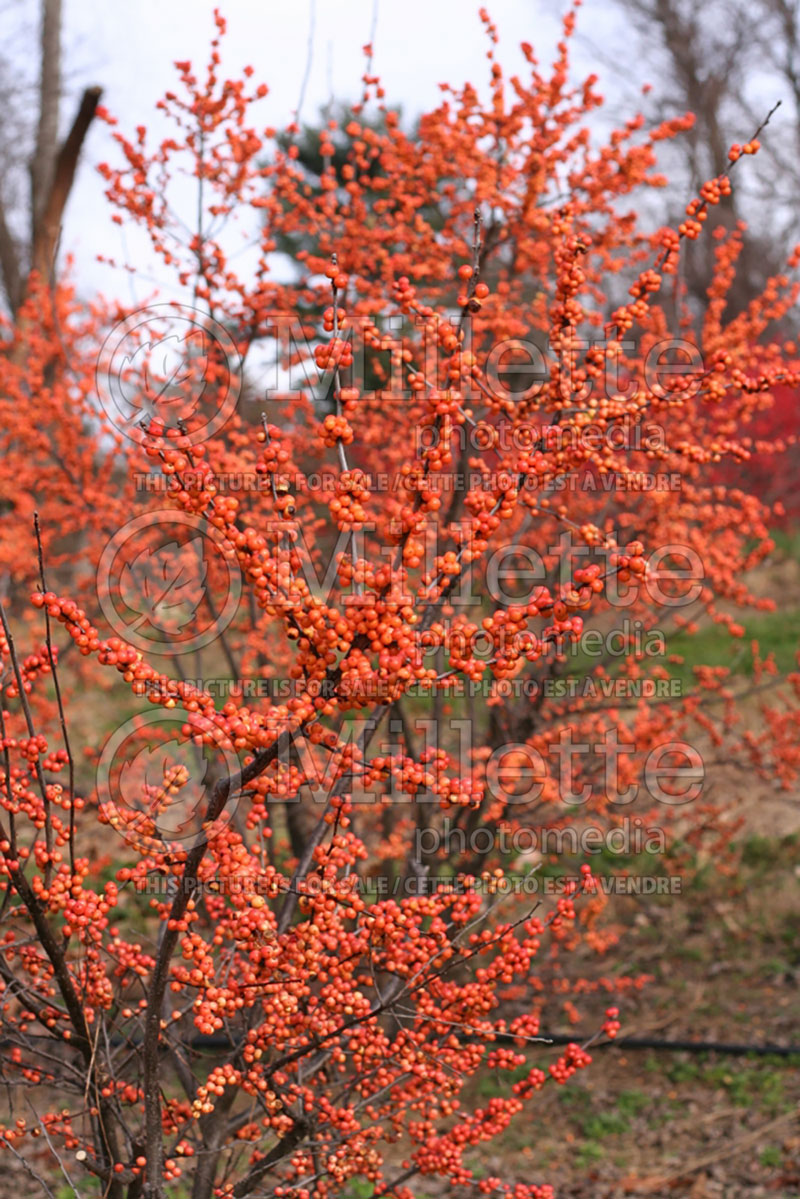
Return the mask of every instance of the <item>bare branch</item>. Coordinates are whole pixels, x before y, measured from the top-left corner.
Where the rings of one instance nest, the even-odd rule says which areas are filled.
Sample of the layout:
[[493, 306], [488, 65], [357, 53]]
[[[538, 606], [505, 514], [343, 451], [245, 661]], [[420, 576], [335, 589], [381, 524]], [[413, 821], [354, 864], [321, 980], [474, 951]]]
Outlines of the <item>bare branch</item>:
[[58, 143], [58, 130], [61, 86], [61, 34], [62, 0], [43, 0], [40, 48], [39, 110], [35, 150], [30, 164], [32, 245], [36, 244], [52, 184]]
[[79, 109], [69, 133], [57, 155], [53, 171], [52, 184], [41, 218], [35, 230], [30, 263], [45, 281], [50, 279], [60, 234], [64, 211], [74, 179], [80, 153], [87, 133], [95, 114], [102, 92], [99, 87], [91, 87], [84, 92]]

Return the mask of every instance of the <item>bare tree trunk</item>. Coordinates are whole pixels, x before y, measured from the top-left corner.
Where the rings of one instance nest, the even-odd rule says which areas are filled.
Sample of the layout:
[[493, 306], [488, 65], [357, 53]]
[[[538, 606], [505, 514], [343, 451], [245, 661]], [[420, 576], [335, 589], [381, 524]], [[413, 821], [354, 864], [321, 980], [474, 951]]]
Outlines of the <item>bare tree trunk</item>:
[[50, 279], [57, 251], [64, 211], [72, 186], [81, 149], [101, 96], [101, 88], [93, 87], [84, 92], [79, 109], [69, 134], [55, 158], [51, 184], [35, 234], [32, 247], [31, 265], [45, 281]]
[[19, 248], [7, 224], [3, 206], [0, 201], [0, 274], [10, 310], [15, 313], [21, 301], [22, 289], [22, 280]]
[[39, 113], [35, 148], [30, 166], [31, 188], [31, 242], [35, 243], [51, 185], [57, 149], [61, 83], [61, 30], [62, 8], [61, 0], [42, 0], [41, 25], [41, 48], [39, 94]]
[[[782, 82], [800, 99], [800, 91], [793, 40], [797, 34], [797, 0], [710, 0], [701, 6], [690, 0], [617, 0], [617, 5], [639, 45], [640, 59], [657, 84], [649, 112], [658, 119], [673, 116], [685, 108], [695, 114], [695, 126], [673, 147], [672, 154], [683, 148], [687, 190], [691, 192], [707, 180], [729, 172], [729, 145], [748, 140], [771, 104], [773, 84]], [[717, 228], [734, 229], [756, 201], [750, 193], [738, 187], [707, 212], [708, 220], [704, 239], [684, 245], [681, 255], [681, 278], [698, 314], [706, 308], [708, 283], [714, 267], [715, 245], [710, 233]], [[762, 290], [767, 277], [781, 269], [785, 249], [776, 243], [773, 229], [767, 235], [756, 226], [744, 232], [738, 274], [728, 295], [728, 317], [742, 310]], [[759, 189], [779, 187], [791, 206], [791, 181], [797, 177], [796, 154], [787, 151], [778, 136], [765, 139], [765, 151], [758, 162]], [[767, 92], [763, 110], [754, 108], [753, 83], [766, 62], [776, 76]], [[800, 135], [798, 123], [790, 140]]]
[[66, 139], [59, 145], [59, 120], [62, 82], [61, 59], [62, 0], [41, 0], [40, 68], [35, 143], [31, 152], [29, 168], [30, 186], [29, 240], [27, 244], [14, 237], [7, 204], [0, 198], [0, 280], [10, 312], [15, 315], [26, 297], [29, 271], [36, 270], [45, 286], [51, 284], [64, 213], [83, 144], [99, 103], [101, 88], [93, 87], [84, 90], [78, 110]]

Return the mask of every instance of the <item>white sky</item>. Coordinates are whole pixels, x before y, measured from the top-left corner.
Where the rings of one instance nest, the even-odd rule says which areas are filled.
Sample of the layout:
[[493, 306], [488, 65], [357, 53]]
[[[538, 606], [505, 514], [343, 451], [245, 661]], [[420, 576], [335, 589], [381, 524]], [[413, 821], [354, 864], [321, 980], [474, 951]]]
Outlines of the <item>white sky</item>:
[[[133, 5], [99, 4], [94, 0], [65, 0], [64, 58], [68, 92], [64, 105], [63, 123], [71, 121], [81, 87], [95, 82], [104, 88], [103, 102], [128, 133], [139, 123], [158, 130], [155, 102], [176, 81], [173, 60], [189, 58], [197, 67], [205, 63], [213, 31], [213, 0], [137, 0]], [[387, 103], [399, 103], [408, 117], [438, 103], [440, 82], [486, 84], [488, 65], [485, 56], [489, 43], [478, 15], [480, 4], [458, 0], [378, 0], [373, 69], [385, 83]], [[256, 69], [253, 81], [267, 82], [271, 93], [260, 108], [264, 124], [285, 124], [296, 109], [307, 59], [311, 0], [229, 0], [221, 5], [229, 26], [222, 48], [224, 72], [233, 77], [248, 63]], [[96, 163], [116, 158], [109, 128], [102, 122], [91, 129], [66, 216], [61, 250], [75, 254], [74, 273], [82, 289], [128, 296], [129, 279], [94, 261], [98, 251], [121, 260], [142, 252], [135, 234], [125, 233], [126, 256], [119, 227], [112, 225]], [[312, 65], [301, 116], [310, 122], [332, 93], [338, 99], [357, 99], [365, 63], [362, 47], [369, 39], [374, 15], [373, 0], [316, 0]], [[523, 65], [518, 43], [530, 40], [544, 64], [549, 62], [560, 33], [561, 4], [546, 0], [489, 0], [487, 6], [500, 34], [499, 58], [514, 70]], [[592, 35], [609, 22], [602, 0], [588, 0], [579, 25]], [[36, 10], [32, 0], [21, 0], [30, 6], [27, 39], [36, 34]], [[584, 50], [581, 74], [594, 68]]]
[[[435, 105], [442, 97], [437, 84], [470, 82], [485, 90], [488, 42], [478, 14], [481, 0], [221, 0], [229, 29], [222, 46], [224, 74], [235, 78], [245, 64], [254, 66], [254, 82], [266, 82], [271, 94], [258, 108], [261, 124], [285, 125], [296, 108], [307, 60], [312, 4], [314, 9], [313, 59], [301, 117], [311, 123], [327, 99], [357, 100], [365, 63], [362, 46], [369, 40], [377, 5], [373, 68], [383, 79], [388, 103], [401, 105], [408, 119]], [[141, 122], [158, 137], [165, 131], [153, 106], [176, 81], [175, 59], [188, 59], [202, 69], [214, 31], [213, 0], [109, 0], [64, 0], [64, 97], [61, 132], [66, 132], [83, 86], [98, 84], [104, 88], [103, 104], [119, 119], [119, 128], [129, 133]], [[146, 277], [153, 266], [145, 236], [113, 224], [96, 163], [119, 160], [108, 125], [95, 121], [88, 138], [66, 214], [60, 251], [74, 254], [73, 276], [85, 297], [101, 292], [129, 300], [134, 287], [128, 276], [96, 262], [97, 253], [142, 267], [142, 279], [134, 288], [138, 300], [152, 293]], [[635, 113], [646, 76], [637, 44], [611, 0], [584, 0], [572, 49], [574, 81], [596, 70], [609, 107], [592, 118], [596, 126], [605, 128]], [[14, 138], [15, 121], [29, 119], [36, 110], [35, 87], [38, 58], [39, 0], [0, 0], [0, 56], [6, 60], [2, 72], [15, 80], [11, 101], [19, 115], [0, 130], [0, 141]], [[500, 37], [498, 56], [507, 70], [525, 69], [518, 43], [531, 41], [544, 68], [552, 58], [567, 0], [485, 0]], [[756, 109], [761, 115], [775, 99], [776, 81], [769, 81]], [[22, 211], [27, 183], [22, 169], [16, 184]], [[749, 130], [731, 130], [733, 140]], [[155, 267], [155, 276], [164, 279], [164, 269]]]

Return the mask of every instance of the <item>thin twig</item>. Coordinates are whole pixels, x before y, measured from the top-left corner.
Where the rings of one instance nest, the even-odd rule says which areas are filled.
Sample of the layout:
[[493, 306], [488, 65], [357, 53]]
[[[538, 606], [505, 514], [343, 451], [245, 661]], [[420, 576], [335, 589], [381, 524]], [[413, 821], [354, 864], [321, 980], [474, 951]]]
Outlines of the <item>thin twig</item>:
[[297, 107], [295, 113], [295, 123], [299, 126], [301, 114], [312, 66], [316, 19], [316, 0], [309, 0], [309, 28], [307, 44], [307, 53], [305, 66]]
[[[50, 614], [45, 603], [44, 608], [46, 632], [46, 644], [55, 690], [63, 739], [68, 759], [69, 794], [69, 846], [71, 873], [75, 874], [75, 800], [74, 777], [74, 761], [71, 749], [55, 656], [52, 643]], [[47, 593], [43, 556], [41, 533], [38, 512], [34, 512], [34, 525], [37, 542], [38, 562], [42, 594]]]

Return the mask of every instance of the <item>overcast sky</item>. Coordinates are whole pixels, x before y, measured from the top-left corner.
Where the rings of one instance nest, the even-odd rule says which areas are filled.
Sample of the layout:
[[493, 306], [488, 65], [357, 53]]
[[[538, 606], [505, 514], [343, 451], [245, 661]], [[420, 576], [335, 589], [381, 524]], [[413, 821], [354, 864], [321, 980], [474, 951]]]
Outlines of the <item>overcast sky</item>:
[[[487, 39], [478, 14], [480, 3], [462, 0], [316, 0], [313, 4], [313, 58], [301, 116], [310, 121], [332, 94], [338, 99], [357, 99], [364, 66], [362, 48], [375, 28], [373, 70], [382, 76], [388, 103], [400, 104], [409, 118], [436, 104], [441, 96], [438, 83], [471, 81], [481, 88], [487, 79]], [[189, 58], [196, 66], [205, 63], [214, 29], [212, 0], [136, 0], [131, 4], [101, 4], [94, 0], [64, 0], [63, 52], [66, 95], [61, 118], [65, 130], [71, 121], [82, 87], [96, 83], [104, 88], [103, 102], [127, 133], [140, 123], [159, 130], [154, 104], [175, 81], [174, 60]], [[271, 92], [262, 105], [263, 124], [289, 122], [298, 103], [312, 28], [312, 0], [228, 0], [220, 5], [229, 25], [223, 45], [223, 70], [234, 77], [245, 64], [254, 66], [256, 80], [267, 83]], [[117, 157], [107, 124], [96, 122], [89, 134], [65, 221], [61, 250], [75, 255], [74, 274], [84, 294], [99, 290], [129, 298], [130, 280], [95, 261], [98, 254], [140, 262], [143, 244], [129, 228], [124, 234], [113, 224], [96, 163]], [[520, 41], [531, 41], [544, 63], [549, 62], [560, 33], [561, 4], [546, 0], [489, 0], [487, 6], [500, 34], [499, 58], [509, 68], [521, 67]], [[14, 34], [5, 40], [5, 53], [17, 70], [27, 63], [30, 87], [35, 83], [38, 28], [38, 0], [6, 0], [11, 7], [0, 10]], [[601, 41], [611, 22], [607, 0], [587, 0], [578, 25], [585, 36]], [[577, 47], [580, 71], [604, 70], [585, 41]]]

